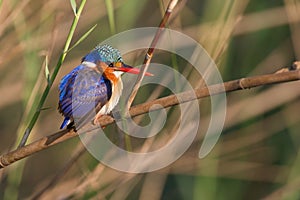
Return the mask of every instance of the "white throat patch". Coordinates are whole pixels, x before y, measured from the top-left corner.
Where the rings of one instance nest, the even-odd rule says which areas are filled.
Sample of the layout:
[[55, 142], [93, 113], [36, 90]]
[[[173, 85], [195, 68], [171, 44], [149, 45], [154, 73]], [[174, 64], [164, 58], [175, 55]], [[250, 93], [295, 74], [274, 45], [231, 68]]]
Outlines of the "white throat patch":
[[97, 65], [95, 63], [87, 61], [83, 61], [85, 62], [82, 62], [82, 65], [92, 68], [95, 68]]
[[113, 72], [116, 77], [119, 78], [120, 78], [120, 76], [125, 72], [119, 71], [115, 71]]

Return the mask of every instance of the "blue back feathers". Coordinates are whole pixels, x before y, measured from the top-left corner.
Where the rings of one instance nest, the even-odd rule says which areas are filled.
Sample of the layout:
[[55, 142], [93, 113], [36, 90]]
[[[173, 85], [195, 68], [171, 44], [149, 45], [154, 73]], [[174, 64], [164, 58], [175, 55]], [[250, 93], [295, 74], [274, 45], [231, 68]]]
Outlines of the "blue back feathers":
[[[59, 88], [59, 104], [58, 108], [61, 113], [65, 116], [65, 119], [61, 126], [61, 129], [65, 127], [69, 124], [75, 119], [79, 119], [84, 117], [94, 110], [97, 105], [101, 107], [108, 102], [112, 94], [112, 86], [110, 81], [104, 76], [92, 68], [88, 67], [82, 64], [75, 68], [69, 73], [63, 77], [60, 83]], [[116, 62], [123, 62], [120, 52], [112, 47], [108, 45], [98, 45], [96, 48], [84, 57], [83, 56], [82, 62], [91, 62], [96, 64], [99, 61], [105, 62], [108, 64]]]

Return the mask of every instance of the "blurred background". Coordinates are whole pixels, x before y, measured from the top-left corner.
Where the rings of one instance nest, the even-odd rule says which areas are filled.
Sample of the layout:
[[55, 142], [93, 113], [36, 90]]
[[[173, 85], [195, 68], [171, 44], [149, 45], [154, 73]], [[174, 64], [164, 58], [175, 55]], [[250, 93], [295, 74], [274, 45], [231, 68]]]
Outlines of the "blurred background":
[[[0, 171], [0, 199], [22, 199], [26, 198], [49, 199], [67, 198], [72, 199], [261, 199], [300, 199], [300, 156], [299, 152], [300, 140], [300, 117], [299, 113], [300, 97], [299, 82], [291, 82], [227, 93], [227, 114], [223, 132], [217, 144], [209, 155], [202, 159], [198, 159], [198, 152], [211, 115], [209, 98], [199, 100], [201, 119], [199, 132], [193, 144], [183, 156], [171, 165], [157, 171], [141, 174], [123, 173], [102, 165], [87, 152], [83, 151], [79, 138], [74, 138], [35, 154]], [[180, 0], [171, 17], [167, 26], [191, 37], [201, 44], [217, 64], [224, 81], [251, 76], [272, 73], [284, 66], [289, 66], [300, 57], [300, 2], [296, 0], [271, 0], [267, 1], [251, 0], [230, 0], [226, 1], [210, 0]], [[70, 2], [57, 0], [1, 0], [0, 6], [0, 153], [4, 154], [14, 148], [23, 132], [47, 83], [45, 76], [45, 58], [47, 55], [49, 70], [51, 74], [60, 56], [74, 16]], [[96, 29], [83, 41], [69, 52], [53, 86], [30, 137], [29, 143], [58, 131], [62, 118], [57, 109], [59, 80], [80, 62], [82, 57], [102, 41], [119, 32], [139, 27], [154, 27], [158, 25], [168, 4], [168, 0], [102, 0], [88, 0], [85, 6], [73, 39], [72, 45], [96, 23]], [[122, 144], [124, 138], [115, 125], [108, 126], [105, 131], [112, 141], [121, 146], [128, 147], [128, 142], [133, 147], [158, 148], [173, 137], [174, 127], [179, 121], [180, 110], [177, 106], [168, 109], [168, 119], [162, 132], [157, 136], [146, 141], [126, 136], [126, 145]], [[153, 62], [162, 63], [173, 67], [186, 77], [195, 88], [203, 86], [200, 77], [186, 61], [167, 52], [155, 51]], [[170, 91], [159, 86], [151, 85], [140, 88], [135, 104], [169, 95]], [[142, 50], [124, 55], [125, 62], [132, 65], [141, 65], [146, 51]], [[142, 125], [150, 122], [146, 115], [135, 119]]]

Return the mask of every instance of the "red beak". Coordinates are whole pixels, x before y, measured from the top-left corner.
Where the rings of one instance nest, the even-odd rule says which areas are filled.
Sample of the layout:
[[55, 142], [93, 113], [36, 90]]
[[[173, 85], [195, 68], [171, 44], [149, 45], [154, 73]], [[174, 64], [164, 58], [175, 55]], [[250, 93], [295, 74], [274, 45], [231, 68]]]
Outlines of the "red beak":
[[[140, 69], [136, 68], [133, 68], [133, 67], [122, 63], [122, 66], [120, 67], [115, 67], [115, 70], [118, 71], [126, 72], [127, 73], [138, 74], [140, 73]], [[146, 71], [145, 76], [154, 76], [152, 73], [147, 72]]]

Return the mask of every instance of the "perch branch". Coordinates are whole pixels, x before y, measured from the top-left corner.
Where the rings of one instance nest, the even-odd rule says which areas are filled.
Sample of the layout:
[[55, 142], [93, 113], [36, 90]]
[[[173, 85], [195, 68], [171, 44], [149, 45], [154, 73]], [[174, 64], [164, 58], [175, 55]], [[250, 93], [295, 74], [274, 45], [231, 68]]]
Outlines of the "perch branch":
[[[216, 95], [221, 93], [253, 88], [254, 87], [266, 85], [271, 84], [295, 81], [300, 80], [300, 62], [295, 62], [293, 66], [295, 66], [295, 69], [289, 69], [272, 74], [256, 76], [247, 78], [243, 78], [223, 83], [200, 88], [193, 91], [189, 91], [173, 95], [168, 96], [134, 106], [128, 111], [131, 117], [137, 116], [143, 114], [148, 113], [151, 107], [151, 111], [161, 109], [161, 107], [166, 108], [197, 99], [207, 97], [211, 95]], [[19, 160], [27, 157], [35, 153], [54, 145], [74, 137], [78, 135], [74, 130], [62, 130], [46, 137], [40, 139], [25, 146], [15, 150], [7, 153], [0, 156], [0, 168], [3, 168]], [[102, 126], [106, 126], [113, 123], [115, 120], [113, 117], [106, 115], [99, 118], [99, 124]], [[162, 106], [158, 107], [152, 106], [156, 104], [160, 104]], [[196, 97], [191, 94], [195, 93]]]

